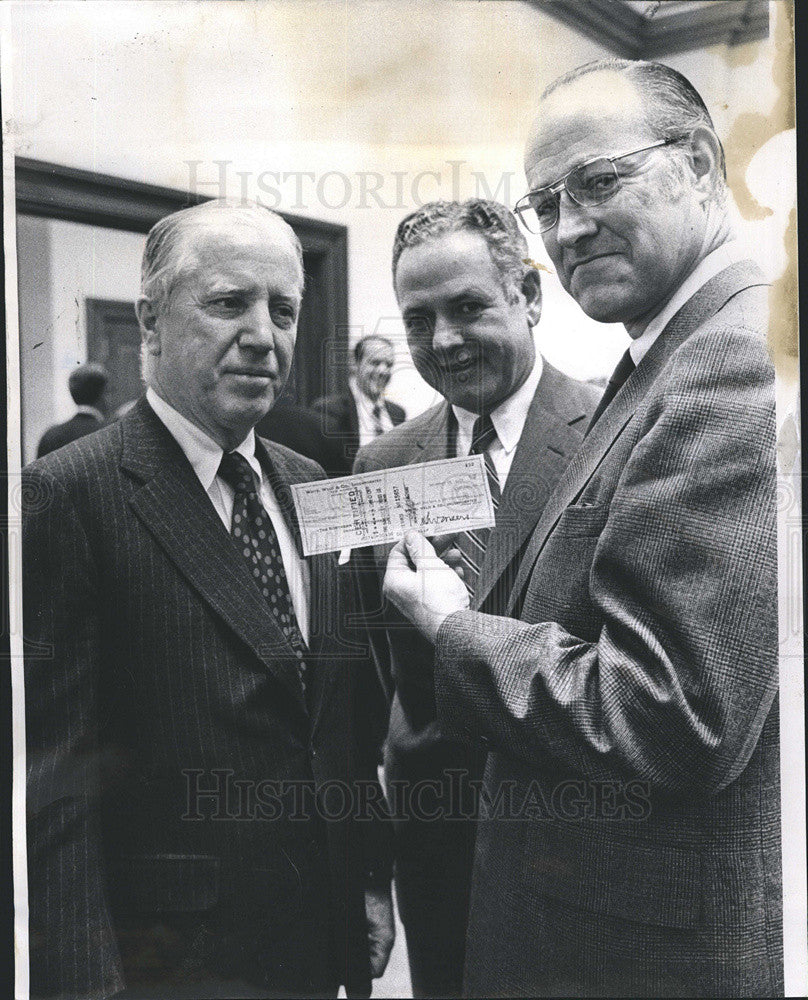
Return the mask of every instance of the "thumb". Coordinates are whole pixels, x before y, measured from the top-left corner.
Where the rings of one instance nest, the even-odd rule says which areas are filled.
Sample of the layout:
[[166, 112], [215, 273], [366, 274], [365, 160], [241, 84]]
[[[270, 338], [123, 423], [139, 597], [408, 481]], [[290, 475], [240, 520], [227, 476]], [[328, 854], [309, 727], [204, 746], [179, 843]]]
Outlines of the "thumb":
[[405, 535], [403, 541], [407, 554], [415, 565], [422, 558], [435, 558], [436, 554], [435, 550], [428, 540], [423, 535], [418, 532], [410, 529]]

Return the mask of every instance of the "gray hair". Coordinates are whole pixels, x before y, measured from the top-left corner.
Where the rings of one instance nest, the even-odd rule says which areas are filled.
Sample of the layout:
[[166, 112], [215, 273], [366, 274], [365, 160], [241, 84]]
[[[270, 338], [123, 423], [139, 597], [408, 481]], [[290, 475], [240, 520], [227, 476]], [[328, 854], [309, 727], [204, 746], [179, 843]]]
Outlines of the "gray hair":
[[719, 149], [719, 174], [713, 178], [715, 199], [722, 204], [726, 196], [726, 167], [724, 150], [707, 107], [696, 89], [683, 74], [664, 64], [652, 61], [609, 58], [586, 63], [562, 75], [548, 85], [540, 97], [542, 101], [555, 91], [583, 77], [594, 73], [611, 71], [623, 75], [635, 84], [642, 98], [645, 121], [655, 139], [670, 139], [689, 134], [698, 127], [706, 128], [714, 135]]
[[152, 301], [159, 308], [164, 308], [178, 279], [193, 258], [191, 241], [187, 238], [194, 230], [226, 211], [244, 220], [263, 225], [271, 221], [287, 234], [299, 261], [302, 275], [304, 271], [302, 246], [295, 232], [281, 216], [257, 202], [216, 199], [175, 212], [159, 220], [152, 228], [148, 234], [141, 267], [141, 294]]
[[532, 266], [528, 259], [528, 245], [511, 211], [499, 202], [482, 199], [470, 199], [463, 202], [441, 200], [428, 203], [403, 219], [398, 226], [393, 246], [392, 263], [393, 279], [395, 283], [399, 258], [404, 250], [453, 232], [468, 231], [479, 234], [486, 242], [491, 259], [499, 272], [503, 288], [509, 297], [520, 288], [524, 276]]

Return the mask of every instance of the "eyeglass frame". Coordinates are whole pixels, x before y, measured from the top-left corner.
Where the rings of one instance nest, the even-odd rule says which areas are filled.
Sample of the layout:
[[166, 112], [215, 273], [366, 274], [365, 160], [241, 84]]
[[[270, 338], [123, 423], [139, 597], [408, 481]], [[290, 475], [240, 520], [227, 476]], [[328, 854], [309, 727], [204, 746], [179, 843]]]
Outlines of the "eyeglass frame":
[[523, 214], [528, 210], [532, 210], [536, 216], [539, 227], [539, 234], [549, 231], [557, 225], [559, 218], [559, 198], [556, 197], [556, 217], [552, 224], [542, 228], [535, 207], [529, 202], [525, 205], [521, 204], [533, 195], [543, 192], [557, 196], [565, 189], [572, 200], [582, 207], [593, 207], [605, 203], [615, 196], [621, 189], [619, 184], [615, 191], [602, 200], [588, 205], [579, 201], [567, 186], [567, 181], [572, 174], [600, 160], [606, 160], [611, 164], [615, 176], [619, 183], [620, 175], [615, 167], [615, 161], [649, 150], [670, 145], [689, 137], [686, 134], [659, 140], [646, 146], [613, 156], [598, 155], [572, 168], [557, 183], [529, 191], [518, 200], [513, 209], [514, 214], [518, 217], [528, 231], [533, 232], [530, 227], [524, 219]]

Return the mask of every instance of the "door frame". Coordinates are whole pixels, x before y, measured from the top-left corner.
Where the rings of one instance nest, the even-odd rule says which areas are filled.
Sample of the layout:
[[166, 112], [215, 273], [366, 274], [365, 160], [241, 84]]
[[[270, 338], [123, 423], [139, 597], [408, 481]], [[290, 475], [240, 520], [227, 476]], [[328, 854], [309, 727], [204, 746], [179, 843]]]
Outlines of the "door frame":
[[[15, 157], [16, 213], [146, 234], [160, 218], [170, 213], [212, 199], [197, 194], [24, 157]], [[278, 212], [291, 226], [300, 240], [305, 257], [317, 264], [306, 275], [307, 295], [318, 307], [312, 310], [311, 321], [316, 333], [312, 344], [307, 345], [306, 372], [317, 372], [320, 378], [298, 376], [297, 383], [300, 403], [309, 404], [315, 395], [347, 391], [348, 380], [348, 231], [345, 225]], [[322, 364], [327, 355], [333, 362]], [[333, 363], [337, 357], [345, 363]], [[310, 356], [317, 349], [317, 357]]]

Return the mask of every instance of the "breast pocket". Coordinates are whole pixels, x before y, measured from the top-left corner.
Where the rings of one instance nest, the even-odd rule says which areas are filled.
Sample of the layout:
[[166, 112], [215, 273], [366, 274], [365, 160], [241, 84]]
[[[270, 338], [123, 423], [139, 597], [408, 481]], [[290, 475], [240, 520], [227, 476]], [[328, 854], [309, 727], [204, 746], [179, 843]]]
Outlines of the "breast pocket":
[[522, 610], [523, 617], [528, 621], [553, 621], [584, 639], [591, 640], [597, 637], [601, 622], [591, 602], [589, 582], [595, 551], [608, 517], [609, 504], [576, 504], [566, 508], [549, 537], [535, 565], [528, 585]]

